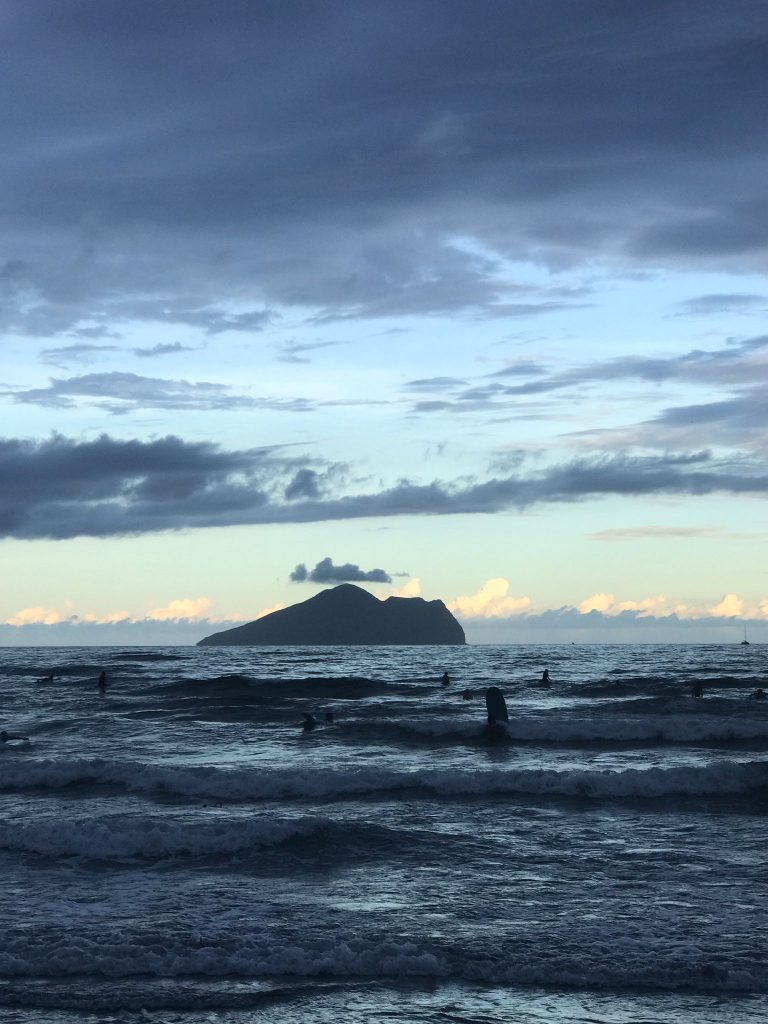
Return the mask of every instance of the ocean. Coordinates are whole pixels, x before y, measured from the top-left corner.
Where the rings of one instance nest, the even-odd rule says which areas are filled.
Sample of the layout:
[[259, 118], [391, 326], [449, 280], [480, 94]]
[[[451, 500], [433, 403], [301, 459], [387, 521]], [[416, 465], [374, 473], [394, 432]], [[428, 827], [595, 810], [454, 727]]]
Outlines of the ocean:
[[[1, 729], [30, 738], [0, 744], [0, 904], [0, 1022], [46, 1024], [69, 1022], [283, 1024], [301, 1021], [449, 1024], [576, 1022], [580, 1024], [748, 1024], [768, 1019], [768, 846], [765, 824], [768, 790], [768, 702], [750, 697], [768, 679], [768, 645], [732, 646], [511, 646], [335, 648], [5, 648], [0, 651]], [[503, 690], [510, 714], [510, 742], [489, 742], [483, 693], [492, 684]], [[533, 687], [547, 668], [553, 682], [549, 690]], [[303, 732], [302, 715], [315, 715], [317, 728]], [[100, 671], [108, 673], [105, 694], [96, 689]]]

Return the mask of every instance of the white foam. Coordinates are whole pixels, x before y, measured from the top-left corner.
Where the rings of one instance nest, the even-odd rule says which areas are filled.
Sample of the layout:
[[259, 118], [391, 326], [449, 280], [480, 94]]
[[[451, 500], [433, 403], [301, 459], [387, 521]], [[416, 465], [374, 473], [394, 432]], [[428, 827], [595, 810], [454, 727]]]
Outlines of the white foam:
[[0, 975], [7, 978], [88, 977], [123, 979], [140, 976], [179, 980], [193, 977], [262, 979], [277, 976], [394, 979], [409, 977], [461, 980], [510, 985], [627, 989], [765, 993], [768, 989], [768, 977], [750, 947], [716, 950], [693, 940], [686, 942], [663, 936], [624, 934], [618, 926], [605, 925], [599, 934], [573, 921], [566, 932], [515, 940], [498, 949], [483, 944], [436, 942], [397, 935], [366, 935], [357, 930], [328, 930], [287, 940], [268, 929], [243, 926], [238, 933], [199, 930], [196, 944], [190, 944], [188, 931], [165, 930], [162, 941], [140, 933], [126, 934], [125, 929], [101, 929], [97, 932], [47, 934], [44, 953], [37, 937], [24, 932], [5, 938], [0, 954]]
[[706, 764], [661, 768], [613, 770], [500, 768], [496, 769], [429, 769], [406, 771], [372, 767], [352, 770], [311, 768], [268, 771], [257, 769], [221, 769], [214, 767], [175, 767], [96, 759], [92, 760], [13, 762], [0, 766], [0, 788], [62, 787], [74, 784], [114, 785], [132, 792], [168, 792], [180, 795], [230, 800], [258, 800], [335, 798], [392, 791], [413, 790], [452, 796], [495, 793], [600, 798], [684, 796], [688, 795], [747, 794], [768, 786], [768, 761], [739, 762], [720, 760]]

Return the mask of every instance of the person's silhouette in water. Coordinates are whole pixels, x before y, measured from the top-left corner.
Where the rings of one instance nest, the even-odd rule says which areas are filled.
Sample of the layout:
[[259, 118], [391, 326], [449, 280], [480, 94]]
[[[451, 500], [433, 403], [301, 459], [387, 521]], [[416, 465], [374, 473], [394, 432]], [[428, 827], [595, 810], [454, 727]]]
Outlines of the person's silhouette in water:
[[13, 740], [18, 740], [29, 741], [29, 737], [16, 734], [8, 733], [5, 729], [0, 732], [0, 742], [4, 743]]
[[500, 742], [508, 742], [509, 738], [506, 730], [502, 724], [497, 721], [496, 717], [493, 713], [489, 712], [487, 716], [487, 724], [485, 730], [486, 741], [492, 744]]
[[99, 676], [97, 686], [99, 690], [102, 694], [106, 691], [107, 685], [107, 679], [106, 672], [102, 671]]
[[545, 669], [542, 675], [541, 681], [541, 685], [545, 687], [550, 687], [550, 678], [549, 674], [548, 669]]
[[303, 713], [302, 731], [307, 732], [314, 730], [317, 723], [315, 717], [310, 713]]
[[446, 686], [450, 684], [450, 678], [448, 672], [445, 670], [441, 678], [441, 685]]
[[697, 681], [692, 684], [691, 690], [691, 696], [695, 698], [702, 698], [704, 694], [703, 685]]

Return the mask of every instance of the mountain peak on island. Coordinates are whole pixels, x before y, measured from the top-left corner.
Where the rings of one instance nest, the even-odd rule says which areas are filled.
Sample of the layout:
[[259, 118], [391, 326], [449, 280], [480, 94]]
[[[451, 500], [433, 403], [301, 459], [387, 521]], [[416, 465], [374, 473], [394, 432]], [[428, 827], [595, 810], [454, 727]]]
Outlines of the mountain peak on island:
[[317, 594], [305, 601], [271, 613], [244, 625], [207, 636], [198, 642], [198, 646], [231, 645], [271, 646], [276, 645], [460, 645], [466, 643], [463, 629], [441, 600], [427, 601], [421, 598], [390, 597], [383, 601], [359, 587], [346, 583]]

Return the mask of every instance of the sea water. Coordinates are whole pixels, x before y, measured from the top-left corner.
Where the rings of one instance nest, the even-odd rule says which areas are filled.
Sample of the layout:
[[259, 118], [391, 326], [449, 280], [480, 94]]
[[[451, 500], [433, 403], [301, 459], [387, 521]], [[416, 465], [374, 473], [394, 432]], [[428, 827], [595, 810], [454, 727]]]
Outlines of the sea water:
[[[760, 646], [619, 646], [573, 645], [442, 648], [8, 648], [0, 650], [1, 727], [30, 738], [0, 745], [0, 906], [0, 1020], [38, 1024], [152, 1020], [180, 1024], [317, 1021], [522, 1022], [568, 1021], [613, 1024], [756, 1022], [768, 1018], [768, 846], [765, 823], [768, 788], [768, 705], [749, 696], [768, 678], [768, 649]], [[490, 685], [501, 687], [508, 705], [510, 743], [489, 741], [483, 692]], [[549, 690], [533, 687], [546, 667], [553, 681]], [[305, 712], [319, 721], [310, 733], [299, 727]], [[107, 671], [107, 691], [96, 689], [100, 671]], [[699, 700], [689, 694], [697, 680], [705, 691]]]

